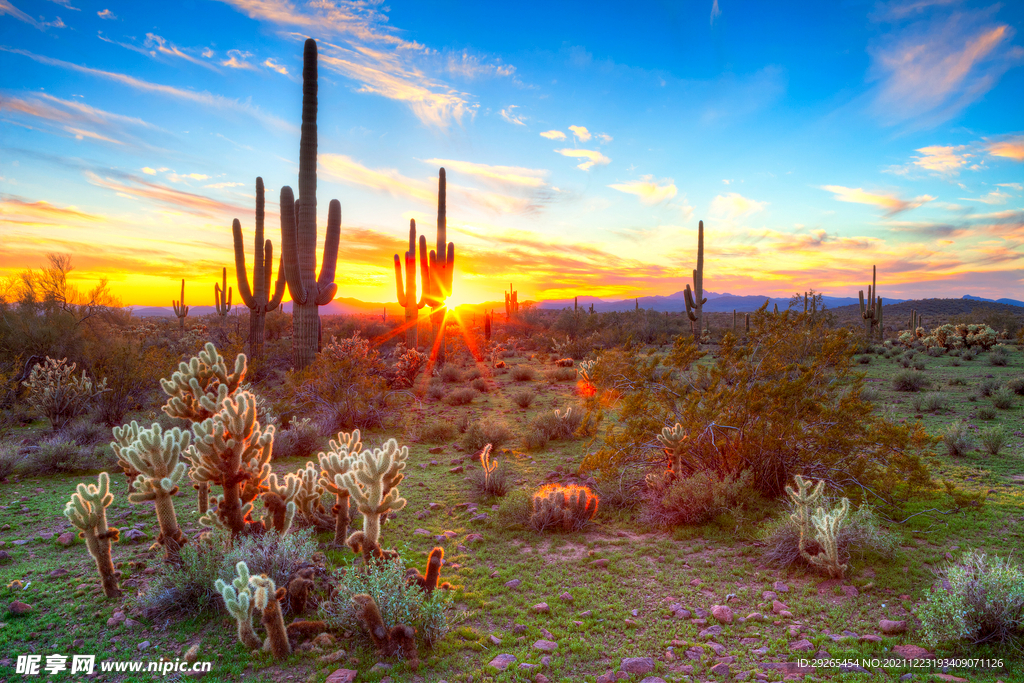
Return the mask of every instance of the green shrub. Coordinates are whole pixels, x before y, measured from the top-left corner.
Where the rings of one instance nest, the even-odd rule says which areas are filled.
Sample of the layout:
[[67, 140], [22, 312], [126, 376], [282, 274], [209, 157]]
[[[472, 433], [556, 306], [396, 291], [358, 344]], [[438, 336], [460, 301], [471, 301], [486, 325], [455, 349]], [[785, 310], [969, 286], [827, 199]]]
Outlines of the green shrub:
[[477, 377], [471, 380], [471, 387], [479, 392], [484, 393], [488, 392], [489, 388], [487, 383], [485, 379], [481, 377]]
[[470, 423], [463, 436], [462, 445], [473, 452], [478, 451], [490, 442], [495, 450], [496, 450], [513, 438], [513, 433], [511, 428], [505, 420], [496, 416], [488, 416]]
[[511, 370], [511, 375], [514, 380], [519, 381], [531, 381], [535, 379], [535, 374], [531, 368], [523, 365], [516, 365]]
[[280, 459], [292, 457], [309, 457], [317, 451], [322, 439], [318, 427], [308, 417], [296, 420], [292, 420], [287, 429], [280, 430], [275, 433], [273, 450], [272, 454], [275, 459]]
[[1006, 386], [1017, 395], [1024, 395], [1024, 378], [1018, 377], [1008, 381]]
[[930, 380], [920, 372], [913, 370], [906, 370], [896, 373], [892, 381], [894, 390], [905, 392], [915, 392], [920, 391], [930, 384]]
[[962, 361], [960, 357], [956, 356], [950, 358], [950, 365], [956, 367], [958, 367], [962, 365]]
[[864, 354], [857, 357], [856, 361], [860, 364], [870, 364], [872, 361], [872, 356], [868, 354]]
[[105, 456], [102, 447], [84, 447], [60, 433], [41, 439], [35, 447], [29, 447], [25, 456], [18, 465], [18, 469], [21, 473], [35, 475], [89, 471], [99, 469], [110, 464], [111, 457]]
[[445, 392], [444, 385], [439, 383], [433, 383], [427, 386], [427, 397], [437, 400], [443, 399]]
[[513, 486], [511, 471], [503, 459], [494, 470], [487, 477], [482, 467], [470, 470], [469, 478], [471, 483], [480, 494], [488, 496], [504, 497]]
[[528, 491], [520, 487], [514, 489], [503, 498], [495, 515], [496, 521], [499, 527], [508, 529], [519, 528], [527, 528], [533, 513], [532, 497]]
[[472, 381], [478, 379], [482, 378], [482, 372], [479, 367], [474, 366], [468, 369], [464, 374], [464, 379]]
[[927, 366], [925, 362], [923, 357], [919, 357], [913, 361], [913, 368], [916, 370], [921, 371], [925, 370]]
[[283, 536], [272, 530], [260, 535], [244, 535], [234, 540], [232, 549], [225, 555], [220, 571], [220, 578], [229, 581], [234, 575], [234, 568], [239, 561], [245, 561], [252, 575], [266, 574], [279, 586], [285, 585], [289, 577], [300, 567], [309, 563], [313, 556], [318, 550], [317, 541], [313, 538], [314, 528], [308, 527], [293, 530]]
[[967, 384], [966, 380], [960, 377], [954, 377], [950, 378], [948, 382], [949, 386], [966, 386]]
[[[852, 555], [864, 557], [872, 553], [888, 560], [894, 557], [899, 547], [899, 538], [882, 527], [872, 508], [863, 504], [850, 512], [840, 530], [837, 541], [840, 563], [846, 564]], [[800, 526], [787, 513], [765, 527], [760, 536], [765, 544], [764, 558], [767, 565], [783, 568], [796, 564], [808, 564], [799, 551]], [[819, 505], [831, 510], [834, 506], [831, 501], [823, 500]]]
[[982, 445], [989, 454], [994, 456], [999, 454], [1000, 450], [1005, 446], [1009, 439], [1007, 434], [1003, 427], [999, 425], [995, 425], [980, 431], [979, 435], [979, 439]]
[[875, 403], [879, 401], [881, 397], [881, 394], [879, 390], [870, 386], [866, 386], [861, 392], [860, 396], [862, 400], [871, 403]]
[[444, 400], [447, 404], [455, 406], [469, 404], [478, 396], [478, 392], [471, 388], [467, 387], [463, 387], [450, 392], [445, 396]]
[[536, 395], [534, 392], [528, 389], [522, 389], [515, 392], [512, 396], [512, 401], [522, 408], [528, 408], [532, 403]]
[[758, 496], [751, 484], [753, 478], [751, 470], [745, 470], [738, 476], [721, 476], [716, 472], [704, 470], [687, 477], [677, 479], [662, 493], [651, 492], [644, 514], [645, 519], [657, 526], [697, 525], [705, 523], [726, 512]]
[[556, 367], [554, 368], [550, 368], [545, 371], [545, 376], [547, 380], [553, 382], [566, 381], [576, 381], [578, 374], [575, 367]]
[[945, 347], [930, 347], [926, 352], [928, 356], [935, 357], [940, 357], [946, 353]]
[[967, 426], [962, 420], [958, 420], [941, 433], [942, 440], [947, 449], [948, 455], [956, 457], [962, 457], [974, 447], [974, 441]]
[[988, 363], [993, 366], [1003, 367], [1007, 365], [1009, 361], [1009, 352], [1006, 346], [1002, 345], [999, 345], [992, 348], [988, 353]]
[[961, 354], [961, 359], [965, 361], [971, 361], [975, 359], [978, 353], [975, 348], [969, 348], [964, 350]]
[[995, 408], [991, 406], [980, 406], [977, 411], [977, 415], [978, 419], [985, 420], [991, 420], [995, 418], [997, 414], [997, 412]]
[[213, 530], [205, 540], [192, 539], [180, 549], [180, 564], [165, 564], [137, 600], [136, 604], [147, 618], [155, 618], [172, 613], [196, 614], [209, 610], [216, 610], [220, 602], [220, 596], [214, 586], [217, 579], [223, 577], [225, 566], [224, 561], [226, 544], [230, 542], [229, 534], [221, 530]]
[[993, 378], [988, 378], [981, 382], [978, 388], [978, 394], [982, 397], [987, 397], [991, 396], [993, 392], [997, 390], [999, 386], [999, 381]]
[[21, 458], [19, 454], [19, 447], [17, 443], [6, 441], [0, 442], [0, 481], [6, 481], [9, 476], [14, 473]]
[[947, 410], [949, 405], [948, 397], [940, 392], [929, 392], [924, 394], [916, 395], [912, 400], [912, 404], [917, 412], [941, 412]]
[[991, 398], [993, 404], [996, 408], [1004, 410], [1009, 409], [1014, 405], [1014, 392], [1005, 387], [1001, 387], [992, 393]]
[[921, 622], [926, 644], [934, 646], [944, 642], [961, 643], [966, 640], [975, 643], [987, 642], [1016, 643], [1024, 632], [1024, 573], [1008, 559], [990, 557], [979, 551], [968, 551], [958, 560], [949, 564], [940, 574], [940, 582], [926, 593], [926, 602], [916, 613]]
[[444, 443], [449, 441], [454, 437], [455, 427], [451, 422], [443, 419], [438, 419], [423, 425], [420, 429], [419, 437], [424, 441], [431, 443]]

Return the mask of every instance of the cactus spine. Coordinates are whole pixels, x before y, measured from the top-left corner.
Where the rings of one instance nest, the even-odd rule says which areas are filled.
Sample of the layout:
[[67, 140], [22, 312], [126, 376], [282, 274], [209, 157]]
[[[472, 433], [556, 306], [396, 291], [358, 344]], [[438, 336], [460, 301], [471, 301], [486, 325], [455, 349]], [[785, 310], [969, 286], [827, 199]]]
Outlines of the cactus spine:
[[119, 529], [112, 527], [108, 527], [105, 510], [113, 502], [113, 494], [109, 493], [109, 475], [105, 472], [100, 472], [97, 485], [80, 483], [64, 509], [64, 513], [71, 523], [80, 530], [79, 536], [85, 539], [88, 551], [95, 561], [106, 598], [119, 598], [121, 594], [111, 557], [110, 543], [119, 539]]
[[[398, 303], [405, 308], [406, 334], [406, 347], [412, 349], [416, 349], [418, 344], [417, 334], [418, 316], [418, 310], [426, 304], [426, 295], [427, 287], [423, 286], [420, 298], [416, 301], [416, 225], [414, 219], [410, 219], [409, 240], [409, 248], [404, 254], [405, 268], [405, 284], [403, 288], [402, 265], [398, 255], [394, 254], [394, 262]], [[421, 283], [425, 285], [429, 276], [429, 267], [425, 250], [420, 250]]]
[[356, 503], [364, 519], [362, 532], [357, 532], [349, 540], [349, 546], [353, 545], [353, 537], [361, 533], [364, 545], [369, 541], [379, 547], [380, 527], [381, 517], [389, 512], [401, 510], [406, 506], [406, 500], [400, 497], [397, 487], [404, 477], [402, 471], [405, 467], [408, 456], [408, 447], [399, 447], [396, 439], [389, 439], [382, 448], [363, 451], [353, 464], [349, 471], [334, 479], [339, 483], [345, 486]]
[[708, 301], [703, 295], [704, 234], [703, 221], [699, 221], [698, 236], [697, 268], [693, 270], [693, 292], [688, 283], [685, 289], [684, 294], [688, 317], [692, 324], [695, 343], [699, 338], [703, 327], [702, 306]]
[[250, 577], [249, 581], [255, 588], [253, 600], [255, 607], [261, 611], [261, 620], [267, 632], [268, 638], [265, 648], [270, 650], [275, 658], [282, 658], [291, 653], [291, 646], [288, 639], [280, 603], [286, 592], [284, 587], [278, 589], [273, 580], [265, 575]]
[[299, 200], [294, 199], [292, 188], [286, 186], [281, 189], [280, 208], [282, 239], [282, 250], [287, 286], [293, 301], [293, 363], [296, 370], [303, 369], [312, 363], [319, 348], [320, 326], [318, 307], [328, 304], [335, 296], [338, 288], [334, 281], [340, 236], [341, 206], [337, 200], [332, 200], [329, 205], [327, 229], [320, 274], [316, 274], [317, 146], [317, 47], [314, 39], [307, 39], [304, 46], [303, 99], [299, 170]]
[[[439, 333], [443, 335], [443, 323], [446, 300], [452, 293], [455, 255], [454, 244], [446, 241], [446, 173], [443, 167], [439, 169], [439, 178], [436, 250], [430, 250], [428, 267], [424, 281], [424, 299], [431, 309], [431, 321], [434, 334], [434, 346], [436, 350], [436, 360], [438, 365], [443, 365], [445, 361], [443, 344], [439, 344]], [[426, 236], [420, 236], [420, 248], [421, 254], [426, 251]]]
[[343, 481], [343, 476], [351, 470], [361, 451], [360, 431], [356, 429], [351, 433], [340, 432], [335, 440], [329, 441], [330, 451], [317, 454], [321, 470], [319, 483], [326, 491], [335, 495], [336, 502], [332, 510], [335, 516], [335, 536], [333, 544], [341, 547], [346, 543], [349, 523], [349, 509], [350, 493]]
[[222, 284], [215, 283], [215, 309], [218, 316], [225, 317], [231, 308], [232, 290], [226, 283], [226, 266], [222, 271]]
[[879, 340], [883, 336], [882, 327], [882, 299], [877, 296], [876, 275], [876, 266], [873, 265], [872, 285], [869, 287], [868, 292], [867, 303], [865, 301], [863, 289], [859, 291], [859, 298], [860, 310], [862, 317], [865, 321], [865, 333], [868, 339], [872, 339], [874, 335], [875, 329], [877, 327]]
[[519, 305], [517, 295], [517, 291], [512, 289], [512, 283], [510, 283], [510, 291], [505, 293], [505, 298], [506, 320], [510, 320], [512, 316], [518, 314], [519, 310]]
[[133, 493], [129, 493], [128, 499], [131, 503], [154, 502], [161, 533], [156, 541], [164, 547], [165, 561], [175, 563], [179, 562], [179, 548], [188, 540], [181, 531], [178, 524], [172, 497], [177, 493], [179, 484], [184, 477], [187, 469], [186, 463], [180, 460], [183, 449], [188, 449], [191, 434], [176, 427], [164, 433], [159, 423], [153, 423], [150, 429], [143, 429], [136, 421], [113, 430], [114, 441], [111, 445], [116, 455], [130, 464], [132, 468], [140, 473], [132, 483]]
[[236, 566], [237, 575], [230, 585], [218, 578], [215, 583], [215, 587], [222, 597], [229, 612], [236, 620], [239, 640], [251, 651], [262, 647], [262, 642], [255, 633], [252, 624], [252, 616], [253, 608], [252, 593], [249, 587], [250, 579], [249, 569], [244, 561], [240, 561]]
[[250, 328], [247, 342], [249, 359], [257, 366], [262, 362], [265, 336], [265, 321], [267, 313], [274, 310], [280, 305], [285, 287], [283, 255], [279, 261], [277, 277], [272, 294], [270, 285], [273, 263], [273, 247], [270, 239], [264, 240], [265, 189], [262, 178], [256, 177], [256, 216], [253, 282], [251, 290], [249, 285], [240, 223], [238, 219], [233, 220], [232, 231], [237, 281], [242, 302], [250, 309]]
[[172, 300], [172, 304], [174, 312], [179, 321], [179, 329], [184, 329], [184, 321], [188, 314], [189, 308], [184, 302], [184, 296], [185, 282], [182, 278], [181, 289], [181, 296], [180, 301], [176, 301]]

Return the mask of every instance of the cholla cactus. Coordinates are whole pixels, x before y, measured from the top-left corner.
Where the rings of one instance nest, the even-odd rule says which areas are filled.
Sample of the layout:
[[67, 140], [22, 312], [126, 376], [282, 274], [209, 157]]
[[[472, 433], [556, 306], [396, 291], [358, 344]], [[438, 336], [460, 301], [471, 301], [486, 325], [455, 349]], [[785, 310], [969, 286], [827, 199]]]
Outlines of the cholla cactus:
[[253, 650], [262, 647], [262, 642], [256, 634], [252, 625], [252, 618], [253, 606], [252, 593], [249, 586], [250, 580], [249, 569], [244, 561], [239, 561], [236, 566], [237, 576], [230, 585], [218, 578], [215, 584], [216, 589], [221, 595], [229, 612], [236, 620], [239, 640], [249, 649]]
[[568, 531], [580, 530], [593, 519], [597, 512], [599, 499], [589, 488], [573, 485], [567, 486], [552, 484], [543, 487], [532, 496], [533, 512], [530, 523], [538, 531], [553, 527]]
[[207, 343], [202, 351], [187, 363], [183, 362], [169, 380], [161, 379], [162, 390], [170, 397], [162, 409], [170, 417], [186, 419], [196, 423], [206, 420], [221, 410], [221, 405], [228, 396], [233, 395], [244, 378], [247, 368], [246, 356], [240, 353], [236, 358], [233, 372], [229, 372], [225, 360], [221, 357], [213, 343]]
[[668, 459], [669, 465], [666, 475], [668, 483], [682, 475], [685, 470], [691, 472], [696, 469], [693, 463], [686, 458], [687, 449], [689, 437], [681, 423], [676, 423], [672, 428], [665, 427], [660, 434], [656, 436], [657, 441], [662, 444], [665, 453]]
[[842, 579], [848, 566], [840, 563], [838, 547], [838, 538], [841, 527], [849, 512], [849, 500], [843, 497], [838, 507], [827, 513], [824, 508], [819, 507], [811, 519], [816, 531], [816, 540], [822, 548], [822, 552], [816, 555], [811, 556], [801, 548], [801, 554], [814, 566], [825, 571], [832, 578]]
[[[335, 482], [346, 487], [364, 518], [362, 534], [363, 544], [369, 541], [379, 546], [381, 516], [391, 512], [403, 509], [407, 501], [401, 497], [397, 487], [404, 477], [402, 470], [405, 468], [408, 456], [408, 447], [399, 447], [396, 439], [390, 439], [380, 448], [364, 451], [356, 458], [349, 471], [335, 478]], [[349, 545], [354, 540], [350, 536]]]
[[90, 402], [106, 390], [106, 378], [97, 384], [87, 377], [84, 371], [77, 377], [73, 374], [76, 367], [75, 362], [68, 365], [66, 359], [53, 359], [47, 356], [44, 363], [33, 366], [29, 379], [22, 384], [29, 389], [28, 402], [49, 419], [53, 430], [61, 428], [77, 416], [87, 411]]
[[150, 429], [144, 429], [134, 421], [129, 425], [112, 429], [115, 441], [110, 444], [120, 461], [126, 461], [132, 468], [140, 473], [131, 484], [135, 491], [127, 497], [131, 503], [154, 501], [161, 532], [157, 540], [165, 548], [165, 561], [177, 563], [179, 559], [179, 547], [188, 541], [178, 526], [172, 496], [178, 492], [178, 485], [185, 476], [188, 467], [180, 459], [183, 449], [189, 448], [190, 434], [176, 427], [164, 433], [159, 423], [153, 423]]
[[491, 456], [492, 444], [488, 443], [481, 452], [480, 458], [484, 474], [484, 491], [490, 491], [490, 479], [491, 475], [497, 468], [498, 464], [496, 460], [492, 461]]
[[328, 514], [321, 500], [323, 495], [326, 491], [320, 482], [320, 471], [313, 462], [307, 462], [304, 468], [294, 473], [298, 483], [298, 489], [294, 499], [297, 508], [297, 512], [304, 520], [320, 529], [326, 530], [335, 527], [335, 518]]
[[245, 531], [253, 522], [251, 515], [254, 498], [267, 490], [274, 434], [273, 426], [262, 428], [256, 419], [255, 397], [249, 392], [238, 392], [223, 400], [220, 411], [211, 418], [193, 426], [196, 438], [191, 450], [191, 458], [194, 469], [193, 479], [199, 482], [221, 486], [224, 493], [216, 498], [217, 510], [201, 517], [199, 521], [202, 525], [229, 528], [233, 537]]
[[64, 509], [64, 513], [71, 523], [80, 530], [79, 537], [84, 538], [89, 552], [95, 561], [101, 580], [102, 587], [107, 598], [119, 598], [121, 594], [111, 557], [110, 543], [119, 539], [119, 529], [107, 526], [105, 509], [113, 502], [113, 494], [109, 493], [109, 475], [105, 472], [100, 472], [97, 485], [80, 483]]
[[824, 481], [820, 481], [812, 488], [813, 480], [806, 479], [799, 475], [795, 475], [796, 490], [788, 485], [784, 488], [796, 507], [795, 512], [790, 515], [791, 520], [798, 525], [800, 532], [800, 545], [802, 553], [805, 542], [805, 538], [810, 534], [811, 506], [820, 500], [824, 490]]
[[276, 658], [282, 658], [291, 653], [291, 646], [287, 634], [280, 605], [280, 601], [284, 596], [286, 592], [285, 588], [278, 589], [273, 580], [265, 575], [250, 577], [249, 582], [255, 589], [253, 599], [254, 606], [261, 611], [261, 620], [267, 632], [268, 638], [265, 648], [270, 650]]
[[597, 360], [585, 360], [587, 361], [582, 361], [577, 364], [577, 375], [580, 380], [593, 385], [592, 373], [595, 365], [597, 364]]
[[267, 481], [267, 490], [263, 495], [264, 504], [271, 514], [271, 522], [272, 528], [282, 535], [287, 533], [290, 529], [297, 510], [296, 498], [299, 491], [300, 479], [294, 474], [285, 475], [283, 484], [280, 484], [276, 474], [271, 473]]
[[335, 495], [336, 501], [333, 510], [336, 519], [334, 545], [340, 546], [346, 544], [349, 521], [349, 507], [350, 493], [342, 478], [351, 470], [361, 451], [360, 431], [357, 429], [350, 433], [339, 432], [336, 440], [329, 440], [330, 451], [317, 454], [321, 472], [319, 482], [323, 489]]

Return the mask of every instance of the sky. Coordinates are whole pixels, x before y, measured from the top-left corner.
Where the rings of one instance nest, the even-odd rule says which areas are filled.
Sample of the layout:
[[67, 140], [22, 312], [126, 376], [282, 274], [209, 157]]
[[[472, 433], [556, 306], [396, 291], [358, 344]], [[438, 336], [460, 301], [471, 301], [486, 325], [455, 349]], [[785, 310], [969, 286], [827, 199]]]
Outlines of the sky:
[[280, 254], [278, 198], [282, 186], [297, 188], [303, 40], [312, 36], [319, 45], [318, 228], [322, 245], [329, 200], [342, 202], [342, 229], [337, 272], [338, 296], [385, 303], [396, 298], [393, 255], [407, 249], [409, 220], [435, 244], [437, 169], [446, 168], [448, 237], [457, 251], [453, 303], [499, 301], [511, 282], [521, 301], [588, 295], [611, 299], [675, 293], [693, 280], [699, 220], [705, 224], [704, 290], [786, 297], [811, 288], [831, 296], [856, 296], [876, 269], [882, 298], [1024, 297], [1024, 4], [939, 0], [767, 2], [749, 1], [480, 3], [457, 0], [242, 0], [155, 2], [0, 0], [0, 278], [45, 266], [48, 252], [72, 254], [74, 284], [86, 291], [103, 277], [125, 304], [169, 306], [186, 280], [186, 304], [211, 305], [224, 266], [234, 282], [231, 221], [240, 219], [251, 273], [256, 176], [267, 184], [267, 234]]

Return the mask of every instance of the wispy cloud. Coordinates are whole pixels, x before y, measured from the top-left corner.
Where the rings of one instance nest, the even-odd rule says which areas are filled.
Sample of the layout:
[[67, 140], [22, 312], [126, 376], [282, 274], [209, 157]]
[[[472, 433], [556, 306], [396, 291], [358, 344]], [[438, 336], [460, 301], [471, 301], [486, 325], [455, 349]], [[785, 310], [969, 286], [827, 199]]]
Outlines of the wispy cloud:
[[718, 0], [714, 0], [711, 11], [710, 16], [709, 24], [713, 26], [715, 19], [719, 17], [721, 13]]
[[578, 163], [577, 168], [586, 171], [596, 165], [608, 165], [612, 160], [596, 150], [576, 149], [557, 149], [555, 152], [564, 156], [572, 158], [581, 158], [586, 160], [579, 164]]
[[238, 182], [221, 182], [217, 183], [204, 185], [205, 188], [214, 189], [220, 189], [234, 187], [244, 186], [246, 183]]
[[768, 202], [761, 202], [744, 197], [738, 193], [728, 193], [723, 195], [718, 195], [712, 200], [709, 208], [712, 216], [728, 220], [733, 220], [745, 217], [763, 210]]
[[493, 63], [486, 61], [479, 56], [471, 53], [464, 49], [460, 51], [445, 51], [445, 68], [450, 74], [458, 76], [468, 80], [474, 80], [479, 78], [500, 76], [505, 77], [514, 77], [516, 67], [508, 64], [503, 64], [500, 59]]
[[70, 70], [110, 80], [144, 92], [151, 92], [221, 110], [230, 110], [245, 114], [268, 126], [291, 131], [295, 130], [295, 126], [271, 115], [265, 113], [248, 103], [205, 92], [196, 92], [165, 85], [152, 83], [123, 74], [95, 69], [56, 59], [39, 55], [23, 50], [0, 45], [0, 51], [22, 55], [40, 63]]
[[526, 125], [524, 121], [521, 117], [513, 112], [517, 105], [510, 105], [506, 108], [499, 111], [501, 117], [506, 121], [513, 124], [524, 126]]
[[832, 185], [827, 185], [820, 188], [834, 194], [836, 199], [844, 202], [865, 204], [875, 206], [883, 209], [886, 216], [892, 216], [907, 210], [915, 208], [934, 200], [935, 196], [923, 195], [911, 200], [905, 200], [894, 194], [887, 193], [867, 192], [860, 188], [850, 188]]
[[1003, 139], [987, 142], [986, 149], [991, 156], [997, 157], [1008, 158], [1020, 162], [1024, 162], [1024, 135], [1016, 135], [1014, 136], [1008, 136]]
[[600, 140], [601, 144], [607, 144], [613, 141], [613, 137], [605, 133], [599, 133], [594, 136], [599, 140]]
[[97, 12], [97, 16], [103, 19], [111, 20], [115, 20], [118, 18], [110, 9], [105, 9]]
[[147, 33], [144, 45], [157, 54], [179, 58], [203, 67], [215, 70], [212, 65], [185, 52], [162, 37], [153, 33]]
[[550, 131], [541, 132], [540, 134], [541, 136], [551, 140], [565, 140], [566, 136], [564, 132], [557, 130], [548, 130]]
[[90, 184], [110, 190], [122, 196], [143, 201], [150, 204], [161, 206], [197, 216], [212, 217], [235, 216], [250, 210], [236, 205], [229, 204], [200, 195], [175, 189], [131, 175], [121, 177], [101, 176], [91, 171], [85, 171], [85, 177]]
[[659, 204], [675, 197], [678, 191], [673, 179], [654, 180], [653, 175], [646, 175], [637, 180], [607, 185], [612, 189], [637, 196], [641, 202], [647, 205], [654, 205]]
[[978, 202], [992, 205], [999, 204], [1005, 204], [1007, 200], [1012, 196], [1007, 193], [998, 190], [994, 190], [978, 198], [959, 198], [964, 201]]
[[590, 140], [592, 136], [586, 127], [573, 125], [569, 125], [569, 129], [573, 134], [576, 138], [582, 142], [586, 142]]
[[0, 0], [0, 16], [7, 15], [11, 16], [20, 21], [27, 23], [40, 30], [45, 30], [48, 28], [62, 28], [67, 27], [59, 17], [50, 22], [38, 21], [31, 16], [15, 7], [9, 0]]
[[944, 146], [932, 145], [915, 150], [920, 154], [913, 160], [913, 164], [921, 168], [945, 175], [957, 175], [962, 168], [967, 165], [974, 155], [964, 151], [968, 146]]
[[449, 172], [453, 171], [461, 175], [469, 175], [500, 188], [506, 188], [512, 186], [518, 186], [530, 188], [540, 188], [546, 185], [546, 177], [550, 174], [548, 170], [509, 166], [491, 165], [465, 161], [448, 159], [432, 158], [423, 161], [433, 166], [445, 167]]
[[1024, 184], [1018, 183], [998, 183], [997, 186], [1010, 188], [1019, 191], [1024, 191]]
[[80, 139], [87, 138], [118, 145], [130, 144], [140, 146], [146, 146], [127, 133], [127, 129], [132, 127], [153, 130], [160, 130], [156, 127], [140, 119], [107, 112], [90, 106], [78, 101], [61, 99], [44, 93], [30, 95], [23, 98], [0, 96], [0, 110], [17, 115], [30, 117], [47, 122], [63, 132]]
[[82, 211], [73, 206], [61, 207], [42, 200], [34, 202], [30, 202], [11, 196], [0, 196], [0, 223], [6, 223], [28, 225], [61, 225], [70, 221], [96, 223], [102, 221], [102, 217]]
[[277, 64], [273, 58], [268, 58], [261, 64], [264, 66], [282, 75], [288, 76], [289, 72], [285, 66]]
[[257, 71], [256, 67], [245, 60], [253, 56], [251, 53], [235, 49], [227, 50], [228, 59], [220, 62], [221, 66], [225, 66], [230, 68]]

